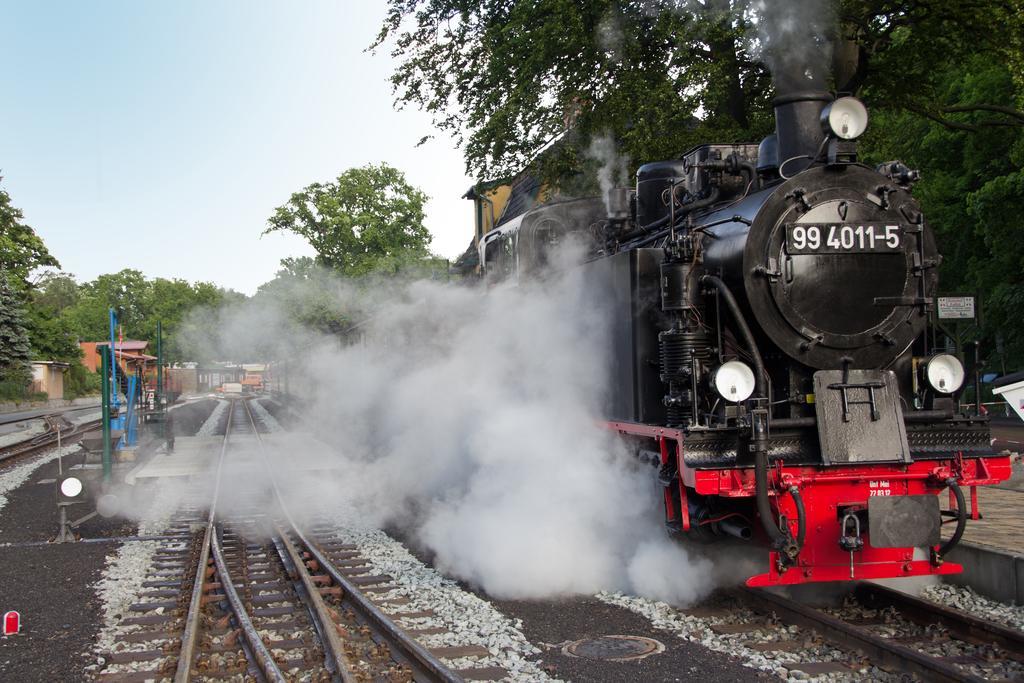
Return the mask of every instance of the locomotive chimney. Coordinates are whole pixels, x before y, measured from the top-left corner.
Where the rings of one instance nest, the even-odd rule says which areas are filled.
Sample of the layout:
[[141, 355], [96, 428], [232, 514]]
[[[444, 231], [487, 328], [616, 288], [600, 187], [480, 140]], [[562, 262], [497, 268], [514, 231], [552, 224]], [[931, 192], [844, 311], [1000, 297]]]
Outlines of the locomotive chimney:
[[817, 90], [787, 90], [783, 88], [784, 79], [776, 78], [777, 95], [773, 100], [776, 122], [776, 131], [778, 143], [778, 157], [780, 174], [789, 177], [807, 168], [822, 150], [822, 144], [826, 136], [822, 128], [820, 119], [823, 108], [834, 99], [828, 92]]
[[807, 168], [822, 150], [822, 144], [826, 136], [822, 129], [820, 118], [823, 108], [834, 99], [827, 90], [831, 60], [831, 38], [835, 24], [829, 0], [800, 0], [792, 2], [765, 3], [758, 26], [764, 45], [764, 60], [772, 72], [776, 96], [773, 101], [776, 120], [779, 172], [787, 178]]

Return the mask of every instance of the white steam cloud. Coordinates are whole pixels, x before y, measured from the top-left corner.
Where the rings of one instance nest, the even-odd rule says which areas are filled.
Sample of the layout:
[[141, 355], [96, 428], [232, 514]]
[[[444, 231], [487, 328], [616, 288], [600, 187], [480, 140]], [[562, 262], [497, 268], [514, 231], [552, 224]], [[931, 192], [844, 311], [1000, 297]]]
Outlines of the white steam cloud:
[[804, 89], [827, 89], [829, 72], [832, 61], [832, 44], [836, 21], [833, 4], [828, 0], [796, 0], [781, 2], [777, 0], [754, 0], [750, 6], [754, 30], [749, 36], [748, 46], [753, 56], [766, 64], [772, 72], [778, 93]]
[[[596, 424], [608, 392], [609, 359], [604, 312], [576, 270], [554, 280], [493, 289], [419, 282], [386, 295], [367, 295], [342, 286], [335, 293], [340, 307], [376, 311], [362, 329], [364, 342], [346, 346], [325, 337], [290, 361], [289, 386], [308, 399], [303, 410], [307, 422], [330, 434], [331, 451], [312, 454], [309, 438], [276, 436], [273, 440], [290, 509], [303, 509], [315, 498], [333, 501], [335, 514], [369, 525], [399, 529], [431, 553], [438, 568], [500, 597], [530, 598], [618, 589], [677, 603], [691, 602], [710, 591], [716, 580], [711, 562], [668, 539], [663, 527], [660, 497], [651, 467], [637, 464], [616, 436]], [[222, 313], [220, 329], [268, 342], [280, 311], [261, 311], [251, 305]], [[312, 471], [296, 465], [301, 456], [312, 456], [321, 463]]]
[[592, 138], [586, 154], [587, 157], [596, 161], [599, 165], [596, 175], [606, 210], [610, 210], [609, 201], [609, 191], [617, 186], [628, 186], [628, 173], [629, 159], [618, 153], [615, 141], [610, 133], [603, 133]]

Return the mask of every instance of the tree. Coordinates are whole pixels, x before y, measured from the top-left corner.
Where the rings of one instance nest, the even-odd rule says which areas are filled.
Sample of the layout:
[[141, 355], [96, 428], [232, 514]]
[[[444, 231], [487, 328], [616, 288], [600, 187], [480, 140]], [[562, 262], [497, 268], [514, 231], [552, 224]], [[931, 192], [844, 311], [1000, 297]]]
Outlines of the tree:
[[56, 271], [45, 271], [33, 280], [33, 305], [44, 306], [59, 314], [77, 303], [80, 298], [79, 285], [72, 274]]
[[[697, 142], [755, 142], [771, 130], [771, 80], [764, 62], [814, 42], [837, 45], [830, 83], [839, 90], [856, 91], [872, 83], [870, 106], [893, 106], [935, 117], [954, 112], [938, 112], [930, 75], [936, 64], [955, 64], [963, 55], [986, 51], [994, 55], [1003, 49], [1008, 26], [1019, 26], [1020, 0], [851, 0], [792, 3], [739, 0], [643, 0], [536, 0], [532, 2], [476, 3], [463, 0], [390, 0], [390, 10], [373, 48], [391, 41], [398, 65], [392, 79], [398, 103], [431, 111], [438, 126], [456, 136], [464, 148], [468, 169], [482, 178], [494, 179], [518, 174], [557, 138], [564, 143], [545, 157], [539, 171], [552, 181], [575, 169], [593, 137], [608, 133], [634, 163], [673, 157]], [[809, 67], [830, 60], [824, 51], [806, 61]], [[1013, 119], [1012, 112], [990, 112], [1001, 120]]]
[[31, 353], [21, 302], [10, 283], [6, 274], [0, 276], [0, 399], [19, 399], [23, 397], [28, 385], [31, 381], [31, 370], [30, 363]]
[[149, 283], [140, 271], [132, 269], [125, 269], [117, 273], [100, 275], [94, 280], [80, 285], [78, 301], [68, 309], [66, 313], [78, 337], [83, 340], [90, 341], [109, 339], [109, 309], [114, 308], [118, 313], [119, 323], [125, 330], [134, 331], [137, 326], [144, 324], [148, 313]]
[[22, 223], [23, 215], [22, 211], [12, 205], [9, 194], [0, 188], [0, 270], [8, 277], [8, 285], [17, 293], [22, 293], [29, 288], [29, 274], [33, 269], [44, 266], [60, 267], [58, 261], [50, 254], [42, 240], [31, 227]]
[[26, 326], [31, 343], [32, 357], [38, 360], [49, 360], [76, 363], [82, 355], [77, 343], [78, 339], [71, 322], [64, 312], [74, 305], [79, 299], [79, 286], [71, 275], [59, 272], [47, 271], [35, 278], [28, 299]]
[[165, 357], [169, 360], [180, 358], [185, 352], [177, 335], [182, 323], [193, 309], [204, 306], [217, 306], [227, 299], [245, 298], [238, 293], [221, 289], [209, 282], [190, 283], [182, 279], [147, 278], [141, 271], [126, 269], [117, 273], [100, 275], [95, 280], [78, 285], [68, 275], [55, 275], [41, 279], [38, 290], [33, 296], [43, 320], [39, 325], [39, 346], [48, 349], [60, 359], [60, 349], [53, 347], [59, 339], [76, 339], [90, 341], [106, 340], [109, 336], [109, 309], [118, 311], [118, 321], [126, 337], [147, 340], [155, 350], [157, 321], [162, 322]]
[[1024, 126], [991, 125], [992, 113], [982, 104], [1024, 102], [1024, 82], [1016, 79], [1009, 60], [995, 61], [979, 54], [959, 64], [938, 68], [932, 78], [936, 95], [936, 110], [947, 114], [923, 117], [911, 111], [885, 110], [873, 112], [874, 120], [862, 148], [871, 162], [899, 158], [921, 171], [922, 179], [914, 191], [936, 236], [943, 259], [940, 275], [941, 288], [947, 292], [978, 292], [982, 298], [985, 346], [990, 354], [1001, 348], [998, 369], [1024, 366], [1024, 321], [1019, 312], [1024, 309], [1024, 243], [1020, 238], [1020, 216], [1024, 214]]
[[289, 231], [304, 237], [317, 251], [317, 263], [347, 276], [362, 276], [375, 272], [397, 271], [404, 264], [429, 256], [430, 233], [423, 224], [426, 195], [408, 183], [402, 172], [386, 164], [379, 164], [350, 169], [341, 174], [334, 183], [315, 183], [292, 195], [289, 202], [276, 210], [263, 234], [278, 231]]
[[337, 280], [338, 274], [317, 265], [310, 257], [282, 258], [281, 267], [275, 275], [274, 279], [260, 286], [253, 300], [259, 305], [267, 305], [275, 310], [287, 312], [290, 323], [327, 334], [336, 334], [344, 330], [350, 323], [351, 311], [342, 310], [345, 302], [340, 294], [341, 284]]

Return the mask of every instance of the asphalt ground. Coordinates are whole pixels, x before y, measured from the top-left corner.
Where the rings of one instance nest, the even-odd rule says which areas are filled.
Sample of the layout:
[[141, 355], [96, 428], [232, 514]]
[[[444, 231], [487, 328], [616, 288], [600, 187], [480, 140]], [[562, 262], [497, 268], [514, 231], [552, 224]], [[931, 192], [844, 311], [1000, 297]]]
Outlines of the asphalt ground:
[[[590, 597], [569, 598], [551, 601], [498, 601], [481, 594], [506, 616], [522, 620], [522, 631], [529, 641], [543, 651], [535, 657], [543, 660], [543, 668], [552, 676], [566, 680], [600, 683], [627, 681], [701, 681], [705, 683], [774, 680], [773, 676], [755, 671], [729, 656], [681, 639], [674, 635], [654, 628], [648, 620], [637, 614]], [[600, 638], [611, 634], [655, 639], [665, 647], [664, 651], [641, 658], [624, 661], [611, 661], [574, 656], [565, 652], [567, 646], [576, 641]]]
[[[46, 480], [58, 478], [55, 461], [40, 467], [19, 487], [7, 493], [8, 503], [0, 513], [0, 613], [15, 609], [22, 614], [22, 634], [0, 639], [0, 682], [27, 682], [78, 681], [87, 679], [82, 668], [95, 660], [91, 649], [103, 621], [94, 585], [101, 575], [107, 556], [117, 550], [119, 537], [135, 535], [135, 522], [119, 518], [107, 519], [97, 516], [85, 522], [76, 530], [86, 542], [56, 544], [50, 543], [59, 528], [54, 483]], [[174, 431], [181, 435], [193, 435], [215, 406], [214, 401], [201, 401], [175, 409]], [[70, 507], [72, 518], [84, 515], [92, 509], [87, 503]], [[65, 467], [69, 460], [81, 460], [81, 455], [65, 458]], [[161, 444], [153, 439], [149, 445], [153, 449]]]
[[[719, 683], [778, 680], [773, 676], [743, 665], [738, 659], [680, 638], [673, 633], [655, 628], [645, 617], [620, 607], [607, 604], [589, 595], [541, 600], [505, 600], [494, 598], [481, 589], [458, 580], [460, 587], [491, 603], [508, 618], [521, 620], [521, 629], [526, 638], [542, 652], [529, 658], [542, 661], [541, 666], [550, 676], [568, 681], [602, 683], [629, 681], [669, 682], [698, 680], [704, 683]], [[627, 661], [615, 661], [577, 656], [566, 651], [576, 641], [599, 639], [606, 636], [627, 636], [652, 639], [664, 646], [663, 651]], [[387, 533], [404, 544], [423, 564], [432, 565], [431, 554], [400, 528], [388, 528]]]

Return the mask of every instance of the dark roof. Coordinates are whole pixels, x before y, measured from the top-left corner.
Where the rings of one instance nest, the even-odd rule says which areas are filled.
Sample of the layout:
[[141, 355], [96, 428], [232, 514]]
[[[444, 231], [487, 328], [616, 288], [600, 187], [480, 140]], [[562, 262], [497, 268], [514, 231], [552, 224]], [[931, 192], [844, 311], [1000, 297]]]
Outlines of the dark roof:
[[458, 257], [452, 264], [452, 271], [460, 274], [464, 274], [472, 271], [479, 263], [479, 253], [476, 245], [475, 240], [471, 240], [465, 252]]
[[510, 197], [494, 227], [500, 226], [526, 212], [536, 205], [537, 196], [542, 185], [541, 179], [526, 173], [515, 180], [512, 184]]

